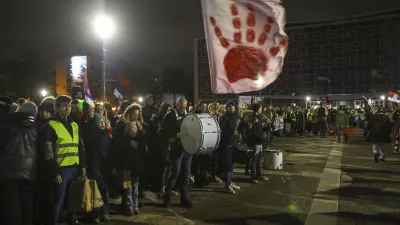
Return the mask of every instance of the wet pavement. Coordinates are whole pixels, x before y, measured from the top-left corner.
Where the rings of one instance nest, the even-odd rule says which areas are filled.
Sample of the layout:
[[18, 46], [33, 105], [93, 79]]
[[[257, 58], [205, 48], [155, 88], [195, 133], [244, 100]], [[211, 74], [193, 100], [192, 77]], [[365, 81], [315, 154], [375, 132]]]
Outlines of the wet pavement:
[[[191, 188], [190, 192], [194, 207], [190, 209], [180, 208], [179, 203], [179, 197], [174, 197], [172, 207], [168, 209], [161, 207], [161, 201], [154, 192], [146, 192], [146, 198], [142, 200], [145, 205], [138, 216], [129, 217], [113, 214], [111, 222], [101, 223], [106, 225], [163, 224], [225, 224], [256, 225], [260, 224], [279, 225], [325, 225], [336, 224], [340, 225], [367, 224], [375, 225], [382, 224], [400, 224], [398, 217], [400, 197], [400, 176], [399, 172], [400, 156], [391, 153], [391, 147], [387, 148], [387, 162], [376, 164], [372, 161], [371, 146], [363, 141], [358, 131], [358, 135], [351, 136], [349, 144], [337, 144], [334, 137], [321, 138], [312, 136], [279, 138], [271, 144], [270, 149], [282, 149], [284, 153], [284, 168], [280, 171], [264, 171], [264, 175], [271, 178], [267, 181], [263, 181], [258, 184], [250, 184], [248, 177], [244, 175], [244, 165], [238, 165], [234, 172], [234, 183], [242, 188], [233, 195], [225, 194], [223, 183], [214, 183], [204, 188]], [[338, 175], [338, 180], [331, 179]], [[113, 200], [118, 204], [119, 200]]]

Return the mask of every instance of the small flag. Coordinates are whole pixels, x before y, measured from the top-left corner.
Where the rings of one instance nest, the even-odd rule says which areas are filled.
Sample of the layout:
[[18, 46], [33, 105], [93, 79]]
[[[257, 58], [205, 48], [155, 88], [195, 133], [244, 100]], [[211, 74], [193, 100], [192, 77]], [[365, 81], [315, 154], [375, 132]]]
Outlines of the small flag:
[[123, 95], [119, 92], [117, 88], [115, 88], [114, 91], [114, 96], [115, 96], [119, 99], [123, 99]]
[[91, 95], [88, 84], [87, 74], [85, 71], [83, 78], [84, 88], [85, 96], [85, 100], [91, 107], [95, 107], [92, 95]]
[[389, 91], [388, 96], [388, 101], [397, 102], [395, 103], [400, 103], [400, 98], [399, 94], [395, 92]]

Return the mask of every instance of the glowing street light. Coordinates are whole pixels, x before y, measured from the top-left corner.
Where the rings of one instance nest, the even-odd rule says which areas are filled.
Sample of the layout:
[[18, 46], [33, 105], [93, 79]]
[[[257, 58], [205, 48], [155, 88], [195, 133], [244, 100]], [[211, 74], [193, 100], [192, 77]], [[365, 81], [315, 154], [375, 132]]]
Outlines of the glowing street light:
[[306, 101], [310, 101], [311, 99], [310, 95], [309, 97], [308, 95], [306, 98]]
[[141, 104], [143, 102], [143, 98], [141, 97], [139, 97], [138, 100]]
[[109, 17], [105, 15], [100, 15], [95, 19], [94, 24], [94, 29], [95, 31], [102, 40], [103, 61], [102, 62], [102, 77], [101, 86], [102, 102], [105, 102], [106, 98], [106, 90], [105, 86], [106, 82], [106, 54], [105, 41], [111, 37], [115, 31], [115, 25], [112, 19]]
[[40, 94], [44, 97], [46, 97], [48, 93], [47, 91], [43, 89], [43, 90], [40, 91]]
[[381, 98], [381, 100], [385, 100], [386, 97], [383, 95], [379, 98]]
[[105, 15], [99, 15], [95, 20], [94, 24], [94, 28], [99, 37], [104, 40], [109, 38], [112, 36], [115, 31], [115, 25], [112, 19], [109, 17]]

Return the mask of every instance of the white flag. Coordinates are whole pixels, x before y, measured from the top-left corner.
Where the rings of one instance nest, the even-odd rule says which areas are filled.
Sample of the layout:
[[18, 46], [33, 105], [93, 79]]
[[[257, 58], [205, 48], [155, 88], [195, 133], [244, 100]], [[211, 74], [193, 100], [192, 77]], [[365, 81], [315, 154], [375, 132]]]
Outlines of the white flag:
[[123, 97], [121, 93], [115, 88], [114, 91], [114, 96], [115, 96], [119, 99], [123, 99]]
[[210, 68], [211, 89], [213, 93], [237, 93], [261, 90], [274, 81], [282, 71], [284, 57], [286, 53], [287, 49], [288, 38], [284, 31], [285, 19], [285, 11], [278, 0], [202, 0], [203, 17], [205, 29]]

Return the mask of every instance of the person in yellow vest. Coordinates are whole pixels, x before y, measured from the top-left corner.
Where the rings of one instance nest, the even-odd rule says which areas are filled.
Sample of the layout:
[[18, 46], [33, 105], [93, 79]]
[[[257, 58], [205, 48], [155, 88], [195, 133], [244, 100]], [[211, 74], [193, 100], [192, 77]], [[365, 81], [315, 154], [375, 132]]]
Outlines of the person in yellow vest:
[[[71, 181], [75, 180], [80, 176], [86, 176], [85, 151], [78, 125], [69, 118], [71, 111], [71, 104], [72, 100], [69, 96], [61, 95], [55, 99], [55, 109], [56, 113], [43, 128], [43, 135], [44, 141], [43, 146], [45, 163], [49, 173], [51, 173], [54, 181], [53, 192], [53, 200], [51, 208], [50, 224], [55, 225], [59, 225], [59, 219], [64, 203], [65, 197]], [[70, 225], [74, 225], [79, 224], [75, 214], [68, 214], [68, 221]]]

